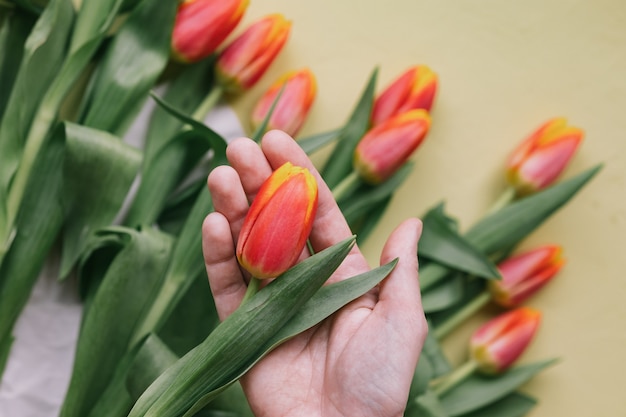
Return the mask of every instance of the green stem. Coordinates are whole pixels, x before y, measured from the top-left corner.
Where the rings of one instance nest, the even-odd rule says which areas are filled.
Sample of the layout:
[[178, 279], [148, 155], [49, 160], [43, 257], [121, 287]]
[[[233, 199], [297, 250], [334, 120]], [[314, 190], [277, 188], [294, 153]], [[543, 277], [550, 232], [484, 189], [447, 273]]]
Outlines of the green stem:
[[489, 291], [485, 290], [468, 303], [462, 308], [439, 325], [434, 330], [434, 335], [437, 340], [441, 340], [459, 325], [485, 305], [490, 301], [491, 295]]
[[469, 360], [457, 368], [451, 373], [442, 379], [433, 381], [432, 390], [440, 397], [460, 383], [475, 372], [478, 364], [474, 360]]
[[249, 283], [245, 294], [241, 302], [241, 306], [245, 303], [257, 293], [260, 287], [260, 284], [261, 280], [257, 278], [253, 277], [252, 276]]
[[361, 182], [360, 178], [357, 172], [352, 170], [349, 175], [345, 177], [342, 181], [333, 188], [332, 192], [333, 196], [338, 203], [341, 200], [346, 197], [356, 189]]
[[219, 85], [215, 85], [210, 92], [204, 99], [196, 109], [192, 115], [192, 118], [199, 121], [203, 121], [206, 116], [216, 105], [219, 101], [222, 96], [223, 92], [223, 88]]
[[512, 186], [508, 186], [500, 196], [494, 203], [487, 212], [486, 215], [492, 214], [498, 211], [506, 206], [514, 200], [516, 196], [516, 189]]

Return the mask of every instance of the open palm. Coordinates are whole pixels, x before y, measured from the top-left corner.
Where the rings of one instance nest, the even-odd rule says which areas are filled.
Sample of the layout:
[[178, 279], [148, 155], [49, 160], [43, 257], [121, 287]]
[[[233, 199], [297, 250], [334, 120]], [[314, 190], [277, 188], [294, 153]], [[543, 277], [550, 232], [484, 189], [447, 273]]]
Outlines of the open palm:
[[[253, 412], [259, 417], [304, 416], [401, 416], [405, 408], [411, 381], [427, 329], [421, 305], [417, 272], [417, 243], [421, 229], [419, 219], [409, 219], [401, 224], [387, 240], [381, 256], [381, 264], [399, 258], [396, 268], [378, 287], [351, 303], [315, 327], [284, 343], [263, 359], [242, 378], [241, 382]], [[264, 136], [261, 147], [249, 139], [239, 139], [229, 145], [227, 152], [230, 165], [215, 169], [209, 177], [209, 187], [213, 196], [215, 212], [206, 217], [203, 227], [203, 247], [207, 272], [219, 316], [223, 320], [239, 306], [246, 290], [246, 277], [238, 265], [235, 255], [236, 241], [250, 203], [265, 179], [277, 168], [287, 161], [308, 168], [318, 180], [319, 206], [310, 239], [314, 251], [320, 251], [352, 235], [330, 192], [308, 158], [292, 138], [281, 132], [273, 131]], [[370, 269], [356, 245], [328, 282], [337, 282]]]

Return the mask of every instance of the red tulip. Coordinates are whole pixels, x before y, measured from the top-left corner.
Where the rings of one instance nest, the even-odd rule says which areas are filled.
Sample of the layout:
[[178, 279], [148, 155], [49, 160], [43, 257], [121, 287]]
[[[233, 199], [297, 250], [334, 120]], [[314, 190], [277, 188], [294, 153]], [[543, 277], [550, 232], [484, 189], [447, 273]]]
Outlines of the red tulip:
[[376, 126], [399, 114], [415, 109], [422, 109], [430, 111], [436, 94], [438, 78], [436, 74], [428, 67], [424, 65], [419, 65], [410, 68], [399, 77], [380, 94], [374, 103], [372, 113], [372, 125]]
[[393, 117], [389, 120], [371, 129], [357, 145], [354, 156], [354, 168], [365, 183], [376, 184], [383, 182], [395, 173], [408, 159], [421, 143], [429, 130], [431, 120], [427, 111], [421, 109], [409, 111]]
[[549, 245], [514, 256], [502, 262], [498, 265], [502, 278], [499, 282], [494, 280], [489, 282], [489, 287], [493, 300], [498, 304], [505, 307], [511, 307], [518, 306], [535, 293], [554, 277], [564, 264], [561, 247], [556, 245]]
[[282, 91], [270, 118], [268, 122], [267, 130], [277, 129], [282, 130], [294, 137], [305, 121], [316, 95], [316, 82], [314, 74], [308, 69], [302, 69], [302, 70], [290, 72], [284, 75], [271, 86], [260, 99], [252, 113], [251, 121], [254, 129], [256, 129], [260, 126], [267, 115], [278, 94]]
[[183, 62], [195, 62], [205, 58], [212, 54], [238, 24], [242, 17], [249, 3], [249, 0], [187, 0], [179, 4], [172, 35], [172, 53], [174, 58]]
[[523, 307], [505, 313], [492, 319], [479, 328], [472, 337], [470, 343], [470, 355], [480, 371], [491, 374], [502, 372], [514, 363], [530, 343], [536, 333], [541, 317], [540, 312], [529, 308]]
[[314, 177], [307, 169], [295, 166], [290, 163], [286, 163], [279, 168], [264, 182], [251, 206], [245, 219], [239, 237], [236, 252], [239, 262], [253, 277], [262, 279], [274, 277], [284, 272], [296, 263], [305, 245], [313, 224], [317, 207], [317, 184]]
[[520, 144], [511, 156], [507, 164], [507, 177], [509, 182], [522, 194], [530, 193], [546, 187], [556, 179], [565, 168], [582, 141], [584, 133], [580, 128], [567, 126], [567, 121], [563, 118], [555, 118], [547, 122]]
[[226, 90], [237, 93], [250, 88], [259, 80], [278, 54], [286, 42], [290, 33], [291, 23], [279, 14], [274, 14], [257, 21], [225, 48], [218, 60], [216, 66], [218, 81]]

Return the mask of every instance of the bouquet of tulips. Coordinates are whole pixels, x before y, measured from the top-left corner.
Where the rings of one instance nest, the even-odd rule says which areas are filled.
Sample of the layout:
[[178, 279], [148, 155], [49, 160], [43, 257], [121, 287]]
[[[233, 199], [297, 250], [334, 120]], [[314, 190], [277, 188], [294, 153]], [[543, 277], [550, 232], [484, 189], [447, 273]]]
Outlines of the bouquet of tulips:
[[[1, 25], [0, 92], [0, 374], [10, 356], [13, 328], [45, 261], [57, 245], [61, 252], [59, 278], [76, 277], [84, 308], [71, 379], [60, 416], [131, 416], [252, 415], [237, 380], [275, 347], [327, 318], [380, 283], [394, 268], [393, 262], [340, 282], [324, 285], [356, 243], [366, 241], [412, 167], [411, 156], [427, 136], [439, 79], [425, 64], [412, 67], [376, 95], [377, 70], [373, 71], [344, 126], [296, 140], [308, 155], [326, 146], [334, 146], [333, 154], [319, 170], [355, 236], [301, 260], [317, 210], [317, 183], [308, 170], [287, 163], [267, 178], [248, 211], [236, 249], [238, 261], [252, 277], [241, 306], [223, 322], [219, 320], [207, 286], [201, 244], [202, 219], [214, 209], [212, 195], [205, 187], [208, 172], [227, 163], [227, 140], [201, 121], [220, 100], [244, 94], [260, 79], [287, 42], [292, 24], [279, 14], [262, 17], [246, 28], [237, 27], [249, 3], [244, 0], [84, 0], [77, 10], [70, 0], [8, 0]], [[520, 305], [559, 272], [563, 262], [559, 245], [548, 245], [520, 254], [515, 247], [533, 230], [572, 198], [600, 169], [599, 165], [565, 181], [555, 182], [582, 141], [582, 130], [568, 126], [564, 119], [552, 119], [523, 141], [508, 160], [506, 176], [510, 185], [486, 216], [464, 232], [441, 203], [424, 214], [419, 254], [422, 301], [431, 330], [415, 372], [405, 416], [520, 416], [532, 408], [537, 401], [516, 389], [554, 360], [512, 367], [536, 333], [541, 313]], [[259, 100], [250, 117], [250, 137], [257, 141], [270, 129], [280, 129], [296, 137], [314, 101], [317, 85], [312, 71], [305, 69], [287, 71]], [[477, 330], [469, 343], [470, 360], [454, 370], [438, 343], [461, 323], [490, 301], [508, 310]], [[156, 103], [138, 148], [122, 140], [148, 100]], [[269, 285], [260, 285], [261, 279], [274, 278]]]

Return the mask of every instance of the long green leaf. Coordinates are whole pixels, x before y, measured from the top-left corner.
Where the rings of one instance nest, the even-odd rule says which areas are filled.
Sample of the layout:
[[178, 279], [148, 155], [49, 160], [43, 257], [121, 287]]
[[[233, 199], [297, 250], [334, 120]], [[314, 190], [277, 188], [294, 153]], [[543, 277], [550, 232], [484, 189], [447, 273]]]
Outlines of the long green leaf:
[[169, 142], [162, 147], [160, 151], [148, 164], [144, 164], [142, 168], [141, 183], [126, 216], [124, 223], [130, 226], [150, 225], [156, 221], [159, 215], [163, 210], [167, 199], [174, 190], [196, 165], [203, 156], [209, 151], [211, 143], [195, 130], [184, 130], [178, 134]]
[[505, 397], [485, 407], [469, 413], [461, 415], [464, 417], [522, 417], [526, 415], [534, 408], [537, 403], [535, 399], [527, 395], [517, 392], [513, 392]]
[[501, 399], [513, 392], [520, 386], [529, 380], [536, 374], [554, 363], [556, 360], [548, 360], [542, 362], [511, 368], [503, 374], [492, 377], [475, 374], [466, 379], [446, 393], [440, 399], [443, 406], [450, 417], [459, 416], [480, 409]]
[[250, 362], [258, 355], [259, 348], [267, 343], [293, 316], [301, 305], [312, 297], [344, 259], [354, 244], [354, 237], [312, 256], [296, 265], [265, 287], [218, 326], [203, 343], [195, 348], [169, 368], [147, 389], [134, 406], [128, 417], [151, 415], [182, 415], [194, 406], [204, 395], [229, 383], [232, 379], [250, 366]]
[[[213, 72], [214, 58], [212, 57], [197, 63], [185, 66], [168, 85], [161, 101], [168, 103], [170, 107], [175, 108], [182, 114], [193, 114], [210, 90], [213, 84]], [[149, 166], [152, 160], [171, 139], [180, 131], [184, 124], [177, 117], [170, 117], [170, 113], [161, 106], [156, 106], [151, 114], [145, 139], [144, 154], [144, 161]]]
[[[465, 240], [477, 249], [490, 256], [499, 256], [501, 251], [509, 251], [566, 203], [589, 181], [601, 170], [603, 164], [600, 164], [568, 180], [559, 183], [521, 200], [512, 203], [484, 218], [472, 227], [464, 235]], [[446, 277], [450, 269], [440, 264], [432, 263], [420, 270], [420, 285], [423, 291], [428, 289]]]
[[23, 55], [25, 42], [33, 27], [35, 20], [32, 15], [16, 10], [9, 14], [0, 25], [0, 51], [3, 51], [0, 55], [0, 84], [2, 87], [0, 90], [0, 120], [1, 120], [15, 82]]
[[[126, 384], [135, 399], [139, 397], [144, 390], [162, 373], [170, 366], [174, 364], [179, 358], [175, 353], [170, 350], [169, 346], [164, 343], [156, 335], [151, 334], [142, 345], [140, 350], [134, 359], [128, 371], [129, 376]], [[254, 417], [250, 409], [244, 394], [239, 384], [233, 384], [226, 390], [219, 395], [211, 405], [210, 408], [206, 407], [195, 416], [213, 415], [218, 411], [229, 413], [234, 413], [231, 415], [242, 417]]]
[[[23, 56], [15, 82], [0, 127], [0, 188], [8, 192], [9, 185], [16, 171], [31, 123], [38, 106], [60, 67], [65, 56], [66, 43], [71, 30], [74, 17], [73, 7], [69, 0], [52, 0], [36, 23], [24, 46]], [[0, 233], [3, 228], [3, 219], [0, 219]], [[6, 200], [2, 200], [2, 204], [6, 204]]]
[[85, 243], [94, 230], [110, 225], [121, 207], [139, 168], [141, 157], [140, 152], [106, 132], [66, 122], [65, 129], [67, 144], [67, 155], [64, 167], [64, 196], [66, 216], [60, 274], [61, 278], [66, 277], [84, 249]]
[[145, 311], [150, 304], [161, 283], [162, 272], [165, 268], [171, 247], [171, 238], [153, 229], [137, 230], [118, 227], [112, 227], [98, 232], [96, 239], [102, 235], [106, 240], [111, 235], [123, 241], [124, 247], [110, 261], [104, 278], [84, 315], [76, 351], [73, 373], [61, 412], [62, 417], [85, 416], [98, 400], [100, 395], [114, 375], [117, 363], [123, 358], [129, 348], [131, 338]]
[[455, 273], [454, 276], [439, 282], [428, 290], [423, 292], [422, 299], [422, 303], [424, 311], [429, 314], [450, 308], [458, 304], [464, 296], [464, 285], [465, 277], [459, 273]]
[[499, 278], [500, 274], [495, 264], [482, 252], [477, 249], [452, 228], [443, 210], [443, 205], [439, 205], [427, 212], [423, 219], [423, 228], [420, 240], [420, 256], [434, 260], [451, 268], [489, 279]]
[[130, 15], [114, 37], [106, 52], [92, 87], [86, 114], [83, 120], [85, 125], [114, 133], [122, 136], [148, 97], [148, 93], [165, 67], [170, 55], [170, 37], [178, 2], [173, 0], [143, 0]]
[[336, 129], [330, 131], [312, 135], [304, 138], [298, 138], [297, 142], [304, 151], [306, 153], [309, 155], [313, 153], [319, 149], [332, 142], [338, 138], [341, 130], [340, 129]]
[[109, 30], [124, 0], [82, 0], [75, 27], [73, 31], [70, 46], [70, 54], [73, 54], [95, 39], [102, 39]]
[[332, 158], [330, 158], [321, 171], [321, 173], [325, 181], [331, 189], [344, 179], [352, 171], [352, 162], [354, 150], [360, 140], [366, 132], [370, 124], [371, 111], [374, 99], [374, 93], [378, 70], [376, 68], [371, 75], [369, 80], [354, 110], [347, 123], [343, 126], [339, 135], [338, 142], [333, 152]]
[[59, 129], [46, 144], [43, 151], [39, 153], [36, 163], [38, 168], [27, 184], [23, 207], [16, 220], [17, 230], [13, 242], [0, 267], [0, 346], [6, 351], [12, 337], [11, 333], [16, 320], [27, 301], [50, 249], [55, 241], [62, 225], [63, 213], [61, 197], [63, 164], [65, 155], [65, 143], [62, 129]]
[[472, 227], [464, 236], [481, 251], [489, 254], [504, 248], [510, 248], [519, 242], [541, 224], [551, 215], [568, 201], [592, 178], [603, 168], [600, 164], [566, 181], [559, 183], [540, 192], [513, 203], [486, 217]]

